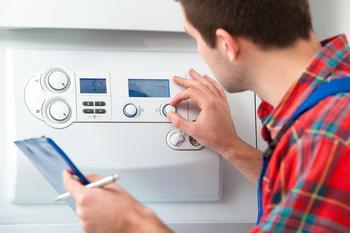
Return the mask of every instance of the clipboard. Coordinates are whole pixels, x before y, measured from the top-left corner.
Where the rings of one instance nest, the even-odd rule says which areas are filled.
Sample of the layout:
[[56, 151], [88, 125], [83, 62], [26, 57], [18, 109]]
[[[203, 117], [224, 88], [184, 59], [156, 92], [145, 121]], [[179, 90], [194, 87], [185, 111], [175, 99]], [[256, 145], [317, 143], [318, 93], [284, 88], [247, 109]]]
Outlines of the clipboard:
[[[73, 175], [77, 176], [82, 184], [85, 185], [89, 184], [89, 182], [83, 174], [76, 166], [59, 146], [50, 138], [43, 136], [45, 137], [27, 139], [25, 140], [15, 141], [16, 145], [33, 164], [46, 179], [50, 184], [57, 192], [59, 195], [66, 192], [63, 186], [63, 182], [62, 173], [66, 170], [70, 170], [73, 174]], [[68, 205], [75, 211], [76, 207], [73, 199], [70, 198], [65, 200]]]

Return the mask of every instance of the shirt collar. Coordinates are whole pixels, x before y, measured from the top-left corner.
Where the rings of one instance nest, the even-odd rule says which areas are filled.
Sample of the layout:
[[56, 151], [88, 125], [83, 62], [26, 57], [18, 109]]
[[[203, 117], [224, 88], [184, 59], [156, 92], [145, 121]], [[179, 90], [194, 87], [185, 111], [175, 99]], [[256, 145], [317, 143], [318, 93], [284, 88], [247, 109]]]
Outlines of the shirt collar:
[[314, 90], [322, 83], [334, 78], [340, 78], [333, 75], [333, 73], [338, 65], [343, 61], [345, 57], [350, 55], [350, 48], [345, 35], [340, 35], [321, 42], [323, 47], [320, 50], [315, 56], [309, 65], [299, 79], [288, 91], [279, 103], [263, 121], [263, 123], [269, 130], [272, 137], [275, 137], [279, 130], [288, 120], [296, 110], [306, 99], [311, 93]]

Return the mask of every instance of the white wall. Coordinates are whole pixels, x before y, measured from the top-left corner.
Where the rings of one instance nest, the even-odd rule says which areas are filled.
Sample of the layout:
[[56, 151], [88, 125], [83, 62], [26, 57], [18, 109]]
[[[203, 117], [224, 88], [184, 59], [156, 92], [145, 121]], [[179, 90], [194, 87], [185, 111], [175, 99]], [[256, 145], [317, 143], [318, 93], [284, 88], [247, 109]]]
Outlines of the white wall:
[[78, 28], [91, 29], [143, 30], [158, 31], [184, 31], [182, 23], [182, 16], [179, 4], [173, 0], [100, 0], [96, 1], [78, 0], [33, 0], [29, 1], [17, 0], [0, 0], [1, 5], [0, 10], [0, 27], [5, 28], [67, 28], [74, 29]]

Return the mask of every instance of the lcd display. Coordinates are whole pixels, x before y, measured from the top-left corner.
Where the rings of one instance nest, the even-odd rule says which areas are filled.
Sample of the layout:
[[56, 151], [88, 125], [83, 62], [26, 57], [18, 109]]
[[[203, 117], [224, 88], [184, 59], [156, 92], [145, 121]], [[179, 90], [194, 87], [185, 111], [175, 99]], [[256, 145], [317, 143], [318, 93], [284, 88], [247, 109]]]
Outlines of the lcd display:
[[170, 93], [169, 80], [167, 79], [130, 79], [128, 80], [129, 92], [129, 97], [146, 97], [163, 98], [170, 97]]
[[107, 93], [106, 80], [107, 79], [99, 79], [93, 78], [95, 79], [89, 78], [81, 78], [80, 81], [80, 93], [85, 94], [105, 94]]

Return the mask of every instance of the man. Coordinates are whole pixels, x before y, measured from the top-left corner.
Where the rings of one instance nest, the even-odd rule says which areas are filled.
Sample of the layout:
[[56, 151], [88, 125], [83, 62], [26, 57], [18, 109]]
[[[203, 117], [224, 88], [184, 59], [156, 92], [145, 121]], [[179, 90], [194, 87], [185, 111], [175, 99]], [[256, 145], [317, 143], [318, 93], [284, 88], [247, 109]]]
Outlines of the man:
[[[257, 183], [262, 164], [262, 152], [251, 147], [239, 138], [235, 131], [224, 90], [230, 92], [253, 91], [264, 101], [259, 110], [259, 115], [263, 121], [263, 135], [269, 144], [295, 111], [320, 84], [350, 75], [350, 49], [344, 36], [335, 37], [321, 44], [313, 33], [308, 0], [181, 0], [187, 33], [196, 40], [199, 52], [224, 88], [208, 77], [190, 69], [191, 80], [174, 77], [175, 82], [186, 89], [172, 100], [172, 105], [176, 105], [183, 100], [191, 98], [202, 111], [195, 122], [188, 122], [175, 113], [168, 114], [170, 119], [174, 125], [195, 138], [204, 145], [218, 152], [252, 182]], [[262, 208], [260, 222], [251, 232], [350, 232], [350, 149], [350, 94], [342, 93], [327, 98], [302, 115], [283, 135], [272, 154], [262, 184]], [[171, 232], [168, 228], [148, 209], [137, 202], [117, 185], [110, 185], [103, 189], [87, 189], [65, 172], [64, 177], [66, 189], [72, 193], [77, 205], [77, 211], [86, 232], [138, 232]], [[99, 177], [90, 177], [93, 181]]]

